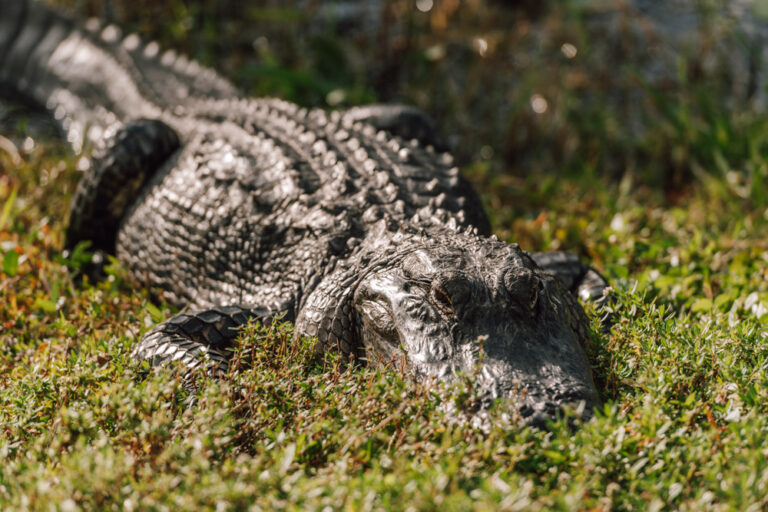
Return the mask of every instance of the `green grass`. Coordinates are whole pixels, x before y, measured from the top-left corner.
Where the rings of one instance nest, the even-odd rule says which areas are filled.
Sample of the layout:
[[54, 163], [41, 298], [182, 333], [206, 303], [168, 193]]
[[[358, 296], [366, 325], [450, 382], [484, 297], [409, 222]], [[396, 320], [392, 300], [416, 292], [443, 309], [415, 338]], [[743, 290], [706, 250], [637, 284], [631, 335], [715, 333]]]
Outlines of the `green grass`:
[[[577, 108], [563, 135], [591, 144], [555, 161], [565, 165], [564, 173], [517, 173], [503, 162], [473, 159], [464, 168], [483, 193], [497, 235], [533, 250], [562, 249], [578, 252], [605, 272], [614, 285], [616, 324], [607, 335], [596, 334], [589, 355], [604, 404], [593, 420], [571, 431], [562, 420], [545, 433], [507, 422], [497, 413], [489, 434], [449, 421], [439, 404], [449, 399], [460, 405], [473, 399], [465, 381], [445, 392], [413, 386], [397, 373], [366, 369], [342, 370], [337, 360], [313, 361], [310, 341], [293, 342], [290, 325], [248, 329], [230, 374], [223, 380], [199, 379], [195, 392], [185, 391], [174, 368], [151, 372], [128, 359], [132, 346], [153, 323], [172, 314], [164, 304], [151, 304], [147, 291], [133, 288], [120, 264], [109, 265], [107, 278], [96, 283], [75, 277], [83, 257], [61, 253], [68, 201], [78, 178], [76, 159], [53, 141], [18, 154], [0, 149], [0, 454], [0, 508], [11, 510], [170, 510], [185, 509], [512, 510], [763, 510], [768, 508], [768, 201], [765, 195], [767, 118], [722, 106], [719, 98], [691, 87], [669, 94], [649, 94], [648, 100], [658, 106], [658, 124], [641, 140], [631, 142], [614, 129], [616, 112], [598, 106], [577, 123]], [[547, 169], [555, 157], [538, 145], [517, 160], [527, 168]], [[664, 188], [663, 174], [678, 171], [685, 185]], [[609, 155], [625, 169], [618, 179], [603, 165]], [[536, 119], [538, 133], [547, 134], [552, 125]], [[544, 78], [534, 73], [527, 78], [536, 88]]]

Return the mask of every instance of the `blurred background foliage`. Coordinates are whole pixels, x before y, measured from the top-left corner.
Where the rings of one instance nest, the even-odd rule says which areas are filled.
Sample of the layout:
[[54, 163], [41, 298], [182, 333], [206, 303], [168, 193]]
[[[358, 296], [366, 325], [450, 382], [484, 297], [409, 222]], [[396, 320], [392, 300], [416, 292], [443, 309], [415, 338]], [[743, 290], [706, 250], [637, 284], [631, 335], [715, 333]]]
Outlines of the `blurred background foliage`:
[[[701, 169], [724, 174], [735, 168], [744, 194], [764, 205], [766, 168], [752, 156], [765, 152], [766, 137], [741, 137], [743, 130], [764, 129], [762, 120], [754, 116], [765, 105], [763, 50], [766, 41], [768, 2], [760, 0], [711, 1], [593, 0], [503, 2], [487, 0], [232, 1], [60, 0], [81, 15], [97, 16], [185, 53], [222, 72], [251, 96], [275, 95], [307, 106], [340, 107], [373, 102], [402, 102], [418, 106], [434, 118], [459, 159], [484, 186], [514, 187], [524, 179], [591, 173], [613, 180], [629, 177], [633, 182], [662, 191], [668, 200], [679, 201]], [[522, 200], [511, 191], [502, 195], [504, 200]]]

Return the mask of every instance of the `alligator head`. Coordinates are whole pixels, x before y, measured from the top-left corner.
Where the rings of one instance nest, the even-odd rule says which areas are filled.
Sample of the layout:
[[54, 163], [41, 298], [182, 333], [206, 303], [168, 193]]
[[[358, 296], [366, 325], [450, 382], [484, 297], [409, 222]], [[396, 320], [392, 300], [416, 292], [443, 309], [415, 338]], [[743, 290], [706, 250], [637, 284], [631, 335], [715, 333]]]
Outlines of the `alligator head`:
[[379, 257], [361, 259], [366, 270], [346, 274], [347, 279], [332, 279], [334, 287], [320, 287], [322, 296], [315, 304], [327, 306], [304, 308], [298, 322], [299, 331], [306, 331], [312, 316], [316, 327], [302, 334], [318, 335], [321, 350], [336, 348], [366, 358], [370, 363], [405, 368], [408, 375], [418, 381], [450, 380], [461, 374], [469, 377], [476, 392], [478, 413], [483, 413], [494, 401], [501, 399], [513, 408], [529, 424], [543, 426], [566, 406], [582, 409], [585, 420], [599, 401], [583, 346], [586, 342], [588, 321], [580, 305], [554, 276], [541, 270], [517, 245], [464, 233], [451, 233], [426, 237], [405, 234], [386, 241], [386, 245], [373, 251]]

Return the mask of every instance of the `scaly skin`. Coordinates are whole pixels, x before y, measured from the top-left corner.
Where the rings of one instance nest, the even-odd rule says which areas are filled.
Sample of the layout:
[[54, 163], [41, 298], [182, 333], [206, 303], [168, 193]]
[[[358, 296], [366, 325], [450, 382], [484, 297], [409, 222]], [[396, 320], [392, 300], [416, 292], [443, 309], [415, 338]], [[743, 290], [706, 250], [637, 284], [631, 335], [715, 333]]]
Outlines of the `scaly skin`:
[[588, 322], [575, 297], [599, 301], [607, 284], [597, 272], [566, 253], [530, 254], [488, 235], [488, 221], [473, 190], [460, 175], [449, 154], [434, 150], [436, 140], [425, 115], [407, 107], [375, 106], [330, 113], [304, 109], [277, 99], [245, 99], [224, 79], [170, 53], [156, 58], [156, 44], [142, 45], [135, 36], [122, 38], [114, 27], [83, 29], [60, 15], [28, 0], [0, 0], [0, 81], [46, 105], [60, 121], [75, 149], [90, 140], [97, 146], [90, 169], [73, 199], [67, 245], [87, 238], [102, 250], [113, 250], [139, 283], [161, 293], [171, 304], [189, 309], [148, 332], [133, 352], [135, 357], [159, 364], [176, 359], [193, 368], [207, 355], [219, 372], [224, 372], [238, 328], [252, 318], [267, 320], [278, 314], [296, 322], [296, 336], [318, 337], [317, 353], [335, 350], [369, 363], [403, 366], [416, 381], [452, 379], [458, 372], [474, 376], [482, 411], [497, 398], [505, 399], [530, 424], [543, 425], [567, 404], [583, 403], [585, 419], [599, 400], [584, 352]]

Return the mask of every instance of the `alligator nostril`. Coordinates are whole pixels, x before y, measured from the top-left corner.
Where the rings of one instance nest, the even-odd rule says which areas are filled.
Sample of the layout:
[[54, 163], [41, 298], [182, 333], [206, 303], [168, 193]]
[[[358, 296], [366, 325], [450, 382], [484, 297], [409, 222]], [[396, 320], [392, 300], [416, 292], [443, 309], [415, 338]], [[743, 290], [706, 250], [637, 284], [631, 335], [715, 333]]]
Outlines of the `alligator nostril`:
[[573, 427], [583, 422], [589, 421], [594, 415], [592, 407], [589, 401], [582, 399], [577, 401], [569, 401], [547, 402], [543, 404], [538, 404], [534, 406], [527, 404], [522, 405], [519, 409], [520, 415], [525, 423], [536, 428], [544, 430], [550, 430], [549, 425], [560, 420], [560, 419], [565, 418], [569, 427]]

